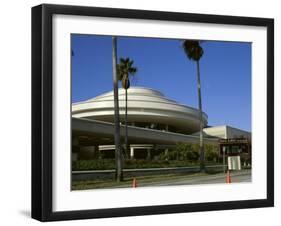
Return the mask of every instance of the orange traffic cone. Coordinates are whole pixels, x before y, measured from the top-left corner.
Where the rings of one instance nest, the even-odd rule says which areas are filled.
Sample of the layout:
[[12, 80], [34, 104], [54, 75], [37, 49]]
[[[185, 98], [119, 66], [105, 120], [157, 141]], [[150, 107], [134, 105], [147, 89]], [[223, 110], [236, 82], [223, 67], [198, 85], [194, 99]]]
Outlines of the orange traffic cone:
[[226, 177], [226, 183], [231, 183], [230, 171], [228, 169]]
[[137, 187], [137, 180], [134, 178], [133, 177], [132, 187], [135, 188]]

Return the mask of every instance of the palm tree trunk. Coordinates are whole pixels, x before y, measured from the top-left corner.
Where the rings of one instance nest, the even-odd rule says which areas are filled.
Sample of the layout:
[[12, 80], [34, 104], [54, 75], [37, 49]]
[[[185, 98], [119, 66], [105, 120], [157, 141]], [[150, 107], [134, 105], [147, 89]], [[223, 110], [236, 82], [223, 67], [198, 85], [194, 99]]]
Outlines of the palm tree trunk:
[[202, 105], [201, 96], [201, 88], [200, 75], [200, 71], [199, 60], [196, 61], [197, 65], [197, 82], [198, 98], [199, 110], [200, 128], [200, 141], [199, 145], [200, 151], [200, 171], [203, 172], [205, 171], [205, 163], [204, 158], [205, 160], [204, 151], [203, 134], [203, 126], [204, 128], [203, 119]]
[[122, 163], [122, 155], [120, 143], [120, 128], [119, 109], [118, 89], [117, 70], [116, 71], [117, 62], [117, 39], [116, 37], [112, 37], [112, 53], [113, 73], [113, 80], [114, 100], [114, 111], [115, 131], [114, 137], [115, 141], [115, 149], [116, 169], [116, 178], [117, 182], [119, 182], [123, 180]]
[[127, 98], [128, 96], [127, 89], [125, 89], [125, 152], [127, 156], [128, 152], [128, 132], [127, 123], [128, 119], [127, 116], [128, 118], [127, 113]]

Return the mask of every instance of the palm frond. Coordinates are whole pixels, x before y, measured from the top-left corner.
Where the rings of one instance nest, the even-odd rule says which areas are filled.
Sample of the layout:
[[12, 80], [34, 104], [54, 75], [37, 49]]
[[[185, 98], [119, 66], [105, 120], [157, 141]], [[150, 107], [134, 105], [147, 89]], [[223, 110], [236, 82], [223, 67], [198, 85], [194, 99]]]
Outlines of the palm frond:
[[132, 66], [129, 70], [129, 74], [134, 75], [137, 73], [137, 68], [133, 67]]
[[118, 80], [128, 79], [128, 77], [133, 75], [137, 72], [137, 68], [133, 66], [134, 61], [128, 57], [126, 58], [120, 58], [119, 60], [119, 64], [117, 64], [117, 72]]
[[202, 47], [200, 45], [200, 41], [198, 40], [185, 40], [182, 45], [183, 48], [188, 58], [192, 60], [197, 61], [201, 58], [204, 52]]

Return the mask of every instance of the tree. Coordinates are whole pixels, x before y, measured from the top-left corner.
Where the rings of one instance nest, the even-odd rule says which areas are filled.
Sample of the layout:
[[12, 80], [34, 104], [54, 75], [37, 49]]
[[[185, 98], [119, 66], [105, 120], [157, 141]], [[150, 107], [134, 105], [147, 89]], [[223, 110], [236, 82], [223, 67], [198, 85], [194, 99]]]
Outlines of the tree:
[[128, 92], [127, 91], [130, 87], [130, 81], [129, 77], [130, 75], [133, 76], [137, 72], [137, 68], [133, 67], [133, 65], [134, 61], [129, 58], [123, 59], [125, 58], [120, 58], [120, 61], [118, 65], [117, 66], [117, 72], [118, 80], [122, 81], [122, 86], [125, 90], [125, 153], [128, 153], [128, 131], [127, 124], [128, 120], [127, 107]]
[[218, 145], [209, 144], [205, 144], [204, 146], [205, 156], [206, 161], [215, 163], [216, 162], [218, 161], [219, 157], [219, 149]]
[[120, 130], [119, 109], [118, 88], [117, 67], [117, 38], [113, 36], [112, 39], [112, 58], [113, 76], [113, 80], [114, 100], [114, 112], [115, 132], [114, 136], [115, 140], [115, 149], [116, 169], [116, 178], [117, 182], [119, 182], [123, 180], [122, 161], [123, 160], [120, 143]]
[[198, 153], [198, 144], [179, 143], [178, 143], [175, 148], [176, 152], [178, 153], [180, 161], [181, 160], [186, 160], [192, 163], [197, 163], [198, 161], [199, 154]]
[[204, 128], [203, 119], [202, 105], [201, 96], [201, 92], [200, 73], [200, 69], [199, 62], [204, 52], [202, 46], [201, 48], [199, 40], [185, 40], [183, 43], [183, 48], [185, 53], [189, 59], [194, 61], [196, 62], [197, 70], [197, 82], [198, 102], [199, 111], [200, 129], [200, 135], [199, 137], [200, 141], [199, 145], [200, 155], [200, 171], [205, 171], [204, 143], [203, 140], [203, 126]]

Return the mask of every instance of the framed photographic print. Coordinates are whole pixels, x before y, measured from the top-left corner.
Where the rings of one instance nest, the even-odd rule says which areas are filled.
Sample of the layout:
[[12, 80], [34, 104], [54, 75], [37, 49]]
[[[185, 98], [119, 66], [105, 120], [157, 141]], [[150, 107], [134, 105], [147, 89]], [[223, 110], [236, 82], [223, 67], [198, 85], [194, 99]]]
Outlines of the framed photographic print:
[[43, 4], [32, 8], [32, 217], [41, 221], [47, 221], [126, 216], [265, 207], [274, 206], [274, 19], [152, 11]]

